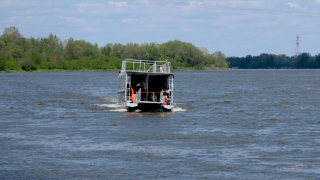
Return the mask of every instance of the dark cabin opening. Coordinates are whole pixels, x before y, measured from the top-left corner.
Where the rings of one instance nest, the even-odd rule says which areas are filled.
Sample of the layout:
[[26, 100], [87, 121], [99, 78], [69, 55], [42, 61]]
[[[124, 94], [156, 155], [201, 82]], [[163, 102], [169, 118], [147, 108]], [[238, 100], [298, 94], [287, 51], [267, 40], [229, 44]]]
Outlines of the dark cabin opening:
[[[143, 79], [145, 80], [145, 84], [146, 86], [149, 85], [146, 88], [144, 92], [142, 88], [141, 94], [141, 100], [144, 101], [155, 101], [159, 102], [160, 98], [160, 92], [168, 85], [167, 82], [168, 76], [158, 75], [150, 75], [149, 77], [149, 81], [147, 82], [146, 83], [147, 79], [145, 75], [143, 75], [131, 74], [131, 83], [132, 87], [136, 92], [140, 90], [138, 89], [143, 87], [142, 86]], [[152, 97], [152, 96], [156, 96], [156, 100]], [[139, 87], [137, 86], [140, 82], [140, 86]]]
[[167, 77], [168, 76], [149, 76], [149, 92], [161, 92], [162, 88], [163, 90], [164, 88], [167, 84], [166, 85]]
[[144, 78], [145, 80], [145, 75], [141, 75], [131, 74], [131, 84], [133, 89], [136, 90], [137, 90], [137, 85], [139, 82], [142, 87], [142, 82]]
[[164, 88], [167, 84], [166, 85], [167, 80], [167, 76], [149, 76], [149, 86], [148, 84], [149, 89], [148, 100], [150, 101], [154, 101], [159, 102], [160, 100], [160, 93]]

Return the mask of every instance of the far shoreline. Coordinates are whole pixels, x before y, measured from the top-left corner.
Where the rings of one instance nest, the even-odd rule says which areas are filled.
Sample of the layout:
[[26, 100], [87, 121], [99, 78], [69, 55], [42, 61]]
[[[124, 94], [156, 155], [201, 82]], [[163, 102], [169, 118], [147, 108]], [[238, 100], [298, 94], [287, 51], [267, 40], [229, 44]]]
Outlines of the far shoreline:
[[[56, 69], [40, 69], [27, 71], [25, 70], [20, 69], [18, 70], [6, 70], [0, 71], [0, 73], [34, 73], [51, 72], [118, 72], [121, 70], [119, 69], [108, 69], [104, 70], [100, 69], [84, 69], [74, 70]], [[173, 69], [173, 72], [178, 71], [197, 71], [214, 70], [234, 70], [234, 68], [207, 68], [203, 69], [189, 68], [176, 68], [178, 69]]]

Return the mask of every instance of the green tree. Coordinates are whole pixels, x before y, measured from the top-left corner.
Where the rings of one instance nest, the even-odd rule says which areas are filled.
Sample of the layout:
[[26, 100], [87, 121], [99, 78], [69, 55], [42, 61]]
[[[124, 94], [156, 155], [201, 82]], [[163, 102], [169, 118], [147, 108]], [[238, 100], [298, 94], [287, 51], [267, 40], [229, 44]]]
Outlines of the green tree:
[[314, 68], [320, 68], [320, 54], [316, 55], [315, 56], [316, 67]]
[[83, 40], [79, 40], [81, 41], [76, 41], [76, 44], [80, 46], [83, 53], [81, 54], [84, 56], [88, 56], [86, 57], [92, 56], [97, 58], [98, 57], [101, 55], [100, 51], [97, 44], [93, 45], [90, 43]]
[[0, 52], [0, 71], [4, 70], [5, 68], [6, 62], [6, 58], [5, 60], [4, 54], [3, 56]]
[[297, 57], [297, 61], [296, 68], [307, 68], [308, 64], [308, 61], [310, 57], [310, 54], [306, 53], [303, 53]]
[[[229, 67], [229, 63], [226, 61], [226, 57], [225, 54], [224, 54], [220, 51], [218, 51], [213, 54], [215, 62], [215, 66], [222, 68], [227, 68]], [[249, 58], [251, 57], [246, 57]]]
[[17, 40], [21, 38], [22, 38], [22, 36], [18, 29], [18, 28], [15, 27], [15, 26], [12, 26], [5, 28], [3, 34], [3, 39], [4, 37], [5, 41], [10, 42], [16, 41]]
[[5, 68], [4, 66], [5, 69], [16, 70], [20, 69], [20, 67], [18, 65], [18, 61], [16, 60], [10, 59], [12, 60], [7, 60], [5, 64]]
[[22, 54], [21, 49], [20, 49], [17, 47], [13, 46], [11, 50], [11, 56], [13, 59], [17, 59], [22, 57]]
[[82, 55], [83, 52], [82, 51], [81, 47], [74, 42], [73, 38], [71, 38], [69, 39], [64, 51], [65, 51], [65, 53], [66, 59], [70, 60], [75, 59], [79, 59]]
[[4, 41], [3, 42], [2, 38], [0, 38], [0, 53], [1, 51], [6, 45]]
[[113, 47], [110, 53], [111, 56], [120, 58], [123, 56], [121, 56], [122, 54], [125, 50], [125, 46], [119, 43], [115, 43], [113, 46]]
[[110, 53], [112, 49], [113, 45], [112, 43], [109, 43], [107, 44], [103, 47], [101, 49], [101, 53], [107, 56], [110, 56]]
[[32, 58], [26, 57], [22, 59], [19, 63], [19, 64], [23, 70], [29, 71], [31, 70], [35, 70], [36, 68], [34, 64], [31, 59]]

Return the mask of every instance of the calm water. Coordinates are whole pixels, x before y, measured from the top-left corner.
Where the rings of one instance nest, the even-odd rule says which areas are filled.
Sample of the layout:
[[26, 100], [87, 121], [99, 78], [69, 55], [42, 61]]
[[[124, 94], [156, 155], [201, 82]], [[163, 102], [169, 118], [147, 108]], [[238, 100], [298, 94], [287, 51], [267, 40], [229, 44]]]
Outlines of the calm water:
[[53, 73], [32, 73], [0, 74], [0, 179], [83, 179], [196, 179], [269, 179], [273, 178], [290, 179], [318, 179], [320, 175], [320, 70], [234, 70], [230, 71], [175, 72], [175, 99], [176, 107], [173, 112], [127, 112], [122, 108], [116, 106], [117, 96], [117, 77], [111, 72]]

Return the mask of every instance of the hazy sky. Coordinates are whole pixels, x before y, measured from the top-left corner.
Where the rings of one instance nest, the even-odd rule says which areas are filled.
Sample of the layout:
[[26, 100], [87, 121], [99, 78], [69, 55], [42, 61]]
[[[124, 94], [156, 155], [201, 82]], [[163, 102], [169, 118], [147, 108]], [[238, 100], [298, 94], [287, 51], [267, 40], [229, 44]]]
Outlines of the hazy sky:
[[[47, 37], [51, 32], [63, 40], [72, 37], [77, 40], [83, 39], [92, 43], [98, 43], [99, 47], [110, 43], [120, 43], [125, 44], [129, 42], [139, 43], [148, 42], [154, 42], [161, 43], [176, 39], [194, 44], [199, 47], [206, 47], [210, 53], [220, 50], [228, 56], [258, 55], [264, 53], [294, 55], [295, 49], [295, 37], [298, 33], [302, 38], [301, 51], [311, 53], [312, 55], [320, 53], [320, 0], [222, 0], [200, 1], [186, 1], [176, 0], [172, 1], [160, 0], [107, 1], [97, 0], [51, 0], [0, 0], [0, 28], [2, 32], [6, 26], [17, 26], [24, 37]], [[298, 15], [294, 15], [295, 11]]]

